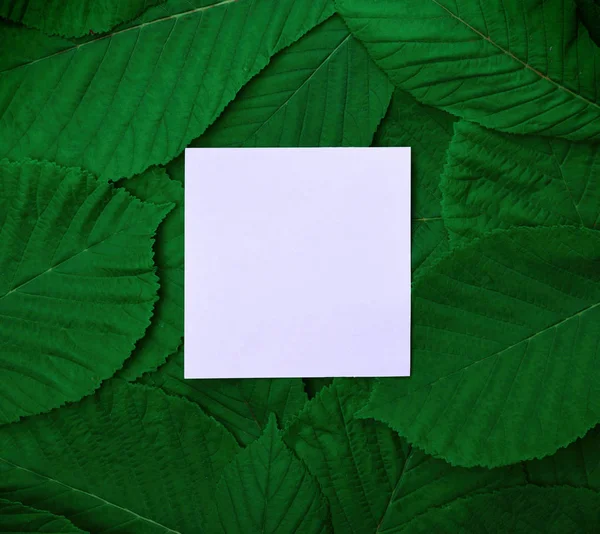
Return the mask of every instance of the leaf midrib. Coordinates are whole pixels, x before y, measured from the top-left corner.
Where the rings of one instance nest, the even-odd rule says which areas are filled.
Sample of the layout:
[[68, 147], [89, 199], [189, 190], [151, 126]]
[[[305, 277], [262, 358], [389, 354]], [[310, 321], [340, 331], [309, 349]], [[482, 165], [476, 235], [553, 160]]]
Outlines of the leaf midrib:
[[143, 516], [127, 508], [120, 506], [97, 495], [74, 487], [58, 480], [21, 466], [10, 461], [0, 456], [0, 460], [13, 467], [60, 485], [72, 491], [84, 494], [90, 497], [100, 500], [110, 506], [117, 508], [142, 520], [160, 527], [173, 534], [184, 534], [181, 532], [170, 528], [165, 525], [151, 519]]
[[[426, 384], [419, 385], [417, 389], [421, 389], [432, 386], [441, 380], [462, 372], [491, 358], [495, 357], [521, 344], [522, 343], [529, 342], [536, 337], [554, 328], [556, 328], [576, 317], [579, 317], [599, 306], [600, 306], [600, 302], [597, 302], [565, 318], [560, 321], [542, 329], [535, 333], [514, 343], [513, 344], [483, 358], [475, 361], [467, 365], [440, 377]], [[411, 390], [405, 396], [410, 394], [417, 390]]]
[[487, 36], [472, 26], [466, 21], [455, 14], [436, 0], [430, 0], [445, 11], [452, 17], [478, 35], [483, 39], [491, 44], [507, 56], [521, 64], [525, 68], [530, 70], [540, 77], [555, 85], [558, 89], [563, 90], [578, 98], [587, 104], [592, 106], [600, 110], [600, 105], [586, 98], [552, 79], [510, 52], [491, 39], [491, 37]]
[[153, 20], [128, 27], [75, 45], [71, 47], [62, 49], [57, 52], [33, 60], [29, 62], [20, 64], [0, 72], [0, 75], [17, 69], [30, 66], [34, 64], [51, 58], [61, 54], [65, 54], [71, 51], [79, 49], [96, 42], [107, 39], [112, 39], [114, 36], [145, 27], [168, 20], [174, 19], [176, 20], [180, 18], [198, 13], [207, 11], [211, 9], [229, 4], [238, 2], [240, 0], [222, 0], [213, 4], [166, 16]]

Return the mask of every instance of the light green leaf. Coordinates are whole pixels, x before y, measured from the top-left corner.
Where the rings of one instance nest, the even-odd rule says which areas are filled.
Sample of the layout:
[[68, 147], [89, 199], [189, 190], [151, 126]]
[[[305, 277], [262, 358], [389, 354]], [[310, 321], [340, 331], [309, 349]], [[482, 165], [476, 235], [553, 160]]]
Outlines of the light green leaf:
[[287, 448], [281, 439], [274, 416], [271, 416], [263, 435], [236, 456], [233, 462], [225, 469], [217, 487], [215, 496], [216, 512], [212, 526], [213, 532], [225, 532], [229, 534], [276, 534], [281, 533], [318, 534], [330, 532], [328, 525], [328, 510], [317, 483], [307, 472], [302, 464]]
[[55, 34], [67, 37], [77, 37], [91, 33], [100, 33], [108, 31], [114, 26], [135, 17], [148, 7], [161, 3], [166, 0], [129, 0], [125, 1], [113, 0], [0, 0], [0, 16], [36, 29], [41, 30], [47, 34]]
[[573, 2], [561, 0], [509, 0], [489, 2], [468, 0], [336, 0], [336, 6], [354, 35], [363, 42], [378, 65], [388, 74], [395, 85], [409, 92], [421, 102], [441, 108], [456, 115], [491, 128], [514, 133], [559, 136], [575, 140], [600, 138], [600, 106], [596, 89], [600, 79], [600, 52], [578, 20]]
[[138, 342], [132, 356], [118, 375], [128, 380], [134, 380], [146, 372], [155, 370], [164, 363], [169, 355], [175, 352], [181, 343], [183, 336], [184, 316], [183, 312], [184, 290], [184, 192], [180, 183], [169, 179], [164, 169], [153, 168], [136, 177], [119, 182], [120, 186], [142, 200], [156, 204], [172, 203], [176, 206], [166, 217], [158, 229], [154, 245], [155, 259], [160, 286], [158, 293], [159, 299], [155, 306], [151, 323], [143, 339]]
[[393, 87], [386, 75], [371, 60], [363, 46], [351, 36], [343, 21], [337, 15], [318, 26], [297, 42], [273, 57], [270, 64], [244, 87], [212, 127], [191, 145], [212, 147], [231, 146], [270, 147], [277, 146], [368, 146], [390, 100]]
[[79, 169], [58, 167], [54, 164], [30, 161], [12, 163], [0, 161], [0, 347], [0, 393], [2, 397], [0, 423], [15, 421], [21, 417], [46, 411], [69, 401], [75, 401], [92, 392], [121, 367], [148, 326], [158, 288], [153, 262], [152, 239], [158, 225], [173, 206], [144, 203]]
[[386, 116], [381, 124], [374, 141], [374, 146], [411, 146], [412, 198], [412, 251], [411, 258], [413, 273], [431, 264], [448, 250], [448, 237], [442, 217], [441, 201], [442, 197], [439, 186], [448, 146], [452, 135], [455, 118], [449, 114], [431, 107], [420, 104], [405, 91], [396, 90]]
[[275, 413], [283, 427], [303, 406], [307, 400], [303, 387], [303, 381], [299, 378], [263, 379], [184, 379], [184, 347], [182, 346], [177, 353], [171, 356], [166, 363], [155, 372], [143, 376], [139, 382], [161, 389], [169, 394], [183, 397], [195, 403], [221, 423], [233, 434], [242, 445], [247, 445], [259, 437], [266, 426], [271, 413]]
[[270, 56], [293, 42], [332, 13], [330, 0], [307, 1], [281, 0], [275, 4], [268, 0], [225, 0], [209, 6], [205, 0], [174, 1], [168, 0], [135, 21], [111, 33], [82, 42], [68, 48], [0, 73], [0, 156], [16, 159], [25, 156], [50, 159], [64, 165], [77, 165], [93, 172], [103, 179], [117, 179], [138, 174], [152, 165], [168, 162], [211, 124], [241, 87], [267, 64]]
[[375, 421], [354, 418], [355, 412], [365, 405], [368, 399], [370, 381], [362, 379], [335, 379], [333, 385], [323, 389], [306, 406], [299, 416], [286, 430], [285, 441], [305, 463], [312, 474], [316, 476], [329, 503], [335, 532], [372, 534], [395, 531], [415, 516], [425, 512], [432, 507], [444, 505], [462, 496], [476, 492], [525, 483], [520, 466], [492, 470], [455, 468], [440, 459], [435, 459], [412, 447], [387, 426]]
[[565, 448], [561, 448], [553, 455], [537, 460], [525, 462], [524, 466], [529, 482], [539, 485], [567, 485], [579, 487], [586, 487], [591, 489], [600, 490], [600, 426], [597, 426], [584, 436]]
[[600, 495], [589, 490], [569, 487], [539, 488], [532, 486], [518, 488], [507, 489], [489, 494], [484, 494], [457, 501], [447, 507], [434, 509], [412, 521], [403, 532], [414, 534], [420, 533], [477, 534], [529, 534], [536, 532], [547, 534], [596, 534], [600, 526]]
[[232, 436], [220, 425], [194, 405], [184, 400], [168, 396], [160, 391], [115, 379], [105, 384], [97, 394], [78, 403], [10, 425], [0, 426], [0, 496], [64, 516], [77, 526], [95, 533], [107, 531], [126, 534], [212, 532], [206, 520], [208, 505], [212, 500], [219, 475], [239, 450]]
[[415, 281], [412, 294], [412, 365], [410, 378], [381, 379], [362, 415], [384, 421], [415, 445], [456, 465], [492, 467], [550, 454], [583, 435], [600, 420], [600, 382], [597, 375], [596, 357], [600, 348], [600, 232], [574, 227], [521, 228], [490, 233], [447, 256]]
[[14, 533], [49, 533], [56, 534], [79, 533], [81, 534], [85, 532], [76, 527], [65, 518], [50, 513], [46, 511], [38, 510], [21, 504], [21, 503], [0, 499], [0, 531], [7, 534]]
[[489, 130], [474, 124], [461, 121], [455, 125], [455, 133], [448, 152], [448, 162], [442, 178], [443, 212], [453, 247], [494, 229], [515, 226], [584, 225], [595, 229], [600, 222], [600, 152], [598, 144], [573, 142], [536, 136], [513, 136]]

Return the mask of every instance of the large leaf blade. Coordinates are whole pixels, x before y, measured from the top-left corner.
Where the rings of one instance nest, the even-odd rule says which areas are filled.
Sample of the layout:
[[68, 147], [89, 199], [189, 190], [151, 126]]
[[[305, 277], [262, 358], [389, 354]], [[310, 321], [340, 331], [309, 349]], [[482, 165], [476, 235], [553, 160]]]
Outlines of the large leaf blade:
[[0, 499], [0, 531], [7, 533], [23, 533], [33, 532], [38, 533], [83, 534], [84, 532], [75, 526], [65, 518], [48, 512], [22, 505], [21, 503]]
[[220, 473], [236, 454], [238, 447], [233, 438], [224, 428], [194, 405], [184, 400], [168, 396], [160, 391], [116, 379], [107, 383], [97, 394], [78, 403], [10, 425], [0, 426], [0, 496], [34, 507], [38, 506], [69, 519], [77, 526], [91, 532], [144, 533], [211, 532], [207, 516]]
[[471, 0], [407, 0], [401, 1], [336, 0], [336, 6], [355, 36], [362, 41], [378, 65], [388, 73], [395, 85], [409, 92], [423, 103], [439, 107], [454, 114], [487, 127], [513, 133], [559, 136], [576, 140], [600, 138], [600, 107], [596, 90], [600, 68], [600, 52], [577, 19], [574, 3], [560, 0], [549, 0], [541, 4], [536, 0], [511, 0], [488, 2], [475, 2]]
[[600, 418], [599, 387], [595, 374], [600, 335], [600, 275], [597, 267], [600, 256], [600, 232], [571, 226], [544, 228], [522, 228], [493, 232], [467, 246], [457, 249], [417, 279], [413, 289], [411, 378], [381, 379], [363, 415], [385, 421], [412, 443], [455, 464], [467, 466], [480, 465], [492, 467], [550, 454], [586, 433]]
[[0, 423], [15, 421], [21, 417], [46, 411], [89, 394], [121, 367], [146, 329], [157, 297], [158, 283], [154, 271], [152, 242], [157, 226], [173, 205], [144, 203], [78, 169], [63, 168], [52, 164], [30, 161], [12, 163], [0, 161], [2, 209], [0, 216], [0, 304], [2, 349], [0, 353], [0, 389], [3, 399], [0, 411]]
[[78, 43], [71, 47], [0, 73], [0, 156], [16, 159], [24, 156], [51, 159], [60, 164], [81, 166], [102, 178], [117, 179], [137, 174], [154, 164], [166, 163], [181, 152], [190, 141], [201, 134], [214, 120], [242, 86], [268, 63], [269, 57], [294, 41], [332, 13], [332, 7], [328, 0], [307, 3], [288, 0], [274, 4], [266, 0], [224, 0], [215, 4], [207, 4], [205, 0], [193, 0], [184, 3], [171, 0], [152, 9], [144, 16], [114, 32]]
[[356, 418], [355, 413], [367, 403], [371, 381], [362, 379], [335, 379], [334, 384], [323, 389], [307, 405], [285, 431], [285, 441], [305, 463], [310, 471], [317, 479], [330, 504], [334, 532], [368, 533], [397, 531], [414, 517], [425, 512], [430, 508], [445, 505], [456, 499], [473, 493], [521, 484], [525, 481], [519, 466], [490, 470], [478, 468], [472, 469], [454, 468], [442, 460], [433, 458], [412, 447], [387, 426], [375, 421]]

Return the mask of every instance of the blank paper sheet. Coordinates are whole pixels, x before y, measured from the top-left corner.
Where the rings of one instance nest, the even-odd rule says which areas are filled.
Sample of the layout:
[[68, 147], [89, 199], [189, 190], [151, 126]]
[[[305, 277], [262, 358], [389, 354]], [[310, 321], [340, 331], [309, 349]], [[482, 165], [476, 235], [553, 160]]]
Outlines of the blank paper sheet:
[[406, 376], [410, 374], [411, 205], [409, 148], [194, 148], [185, 150], [185, 378], [316, 377], [345, 376]]

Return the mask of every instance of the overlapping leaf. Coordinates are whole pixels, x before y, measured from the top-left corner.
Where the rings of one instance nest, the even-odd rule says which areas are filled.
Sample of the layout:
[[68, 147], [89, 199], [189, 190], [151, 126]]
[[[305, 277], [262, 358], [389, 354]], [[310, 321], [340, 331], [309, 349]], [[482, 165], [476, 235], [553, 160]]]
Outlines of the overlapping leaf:
[[0, 162], [0, 395], [0, 423], [14, 421], [23, 416], [43, 412], [69, 401], [75, 401], [94, 391], [100, 383], [121, 368], [149, 323], [158, 288], [153, 262], [152, 243], [157, 226], [173, 206], [167, 204], [155, 205], [142, 202], [81, 170], [32, 161], [11, 164], [5, 160]]
[[455, 125], [455, 133], [448, 151], [448, 161], [442, 180], [444, 218], [449, 231], [452, 245], [459, 244], [494, 229], [522, 226], [582, 225], [596, 229], [600, 223], [600, 145], [593, 143], [578, 143], [535, 136], [519, 137], [491, 131], [474, 124], [461, 121]]
[[216, 123], [190, 146], [208, 147], [235, 146], [271, 147], [276, 146], [368, 146], [390, 100], [392, 89], [391, 82], [371, 60], [363, 46], [351, 35], [342, 20], [336, 16], [323, 23], [294, 44], [273, 57], [269, 66], [243, 88]]
[[412, 249], [411, 259], [413, 272], [421, 268], [425, 268], [448, 250], [448, 238], [441, 212], [441, 193], [439, 188], [440, 178], [446, 157], [445, 155], [452, 136], [454, 117], [434, 108], [420, 104], [412, 97], [403, 91], [396, 90], [386, 116], [378, 131], [374, 142], [374, 146], [411, 146], [412, 198]]
[[166, 1], [164, 0], [30, 0], [0, 0], [0, 16], [33, 28], [37, 28], [50, 35], [55, 34], [67, 37], [78, 37], [91, 33], [100, 33], [108, 31], [114, 26], [135, 17], [148, 7]]
[[396, 532], [414, 516], [426, 512], [428, 508], [445, 505], [455, 499], [474, 492], [525, 483], [524, 478], [519, 466], [496, 470], [454, 468], [442, 460], [433, 458], [412, 447], [387, 426], [372, 420], [362, 420], [354, 417], [355, 412], [365, 405], [370, 390], [368, 379], [336, 379], [332, 385], [324, 389], [310, 402], [286, 431], [285, 440], [317, 478], [330, 504], [333, 524], [335, 532], [354, 533]]
[[136, 177], [121, 182], [118, 184], [141, 200], [157, 204], [172, 203], [176, 206], [166, 217], [158, 229], [154, 246], [155, 260], [160, 286], [158, 293], [159, 299], [156, 304], [151, 324], [142, 340], [136, 345], [136, 349], [119, 374], [123, 378], [134, 380], [146, 372], [154, 370], [166, 361], [167, 357], [176, 351], [180, 344], [183, 336], [184, 316], [183, 310], [184, 290], [184, 190], [178, 182], [170, 180], [164, 169], [153, 168]]
[[190, 141], [201, 134], [249, 79], [267, 64], [270, 56], [293, 42], [332, 13], [332, 5], [326, 0], [316, 2], [284, 0], [274, 4], [268, 0], [226, 0], [213, 4], [200, 0], [177, 1], [168, 0], [135, 21], [111, 33], [82, 42], [0, 73], [0, 155], [15, 159], [25, 156], [48, 159], [64, 165], [78, 165], [103, 178], [116, 179], [137, 174], [154, 164], [167, 162], [182, 151]]
[[76, 527], [65, 518], [48, 512], [35, 509], [21, 504], [21, 503], [0, 499], [0, 531], [6, 533], [48, 533], [59, 534], [78, 533], [83, 534], [84, 532]]
[[238, 450], [235, 440], [224, 428], [194, 405], [185, 400], [167, 396], [164, 392], [116, 379], [106, 383], [98, 393], [76, 404], [0, 428], [0, 496], [67, 517], [76, 526], [91, 532], [140, 533], [214, 532], [207, 517], [219, 476]]
[[596, 427], [587, 434], [565, 448], [561, 448], [553, 455], [542, 459], [525, 462], [524, 467], [529, 482], [539, 485], [568, 485], [578, 487], [584, 487], [600, 491], [600, 427]]
[[504, 534], [528, 534], [532, 532], [542, 532], [546, 534], [562, 534], [566, 533], [589, 534], [597, 533], [600, 526], [600, 494], [588, 490], [564, 487], [541, 488], [531, 487], [507, 489], [495, 493], [485, 494], [459, 500], [444, 508], [431, 510], [426, 514], [417, 518], [408, 525], [405, 532], [413, 534], [421, 533], [426, 534], [433, 532], [437, 534], [473, 533]]
[[478, 2], [471, 0], [382, 0], [375, 2], [368, 0], [336, 0], [336, 6], [354, 35], [363, 42], [378, 65], [388, 73], [395, 85], [408, 91], [421, 102], [439, 107], [456, 115], [494, 129], [523, 134], [532, 133], [576, 139], [600, 139], [600, 104], [596, 90], [600, 74], [600, 52], [576, 17], [574, 2], [559, 0], [505, 0], [501, 2]]
[[150, 386], [157, 387], [170, 394], [183, 397], [195, 403], [225, 426], [238, 440], [243, 446], [260, 437], [268, 422], [269, 414], [276, 414], [281, 424], [285, 425], [302, 407], [307, 399], [301, 378], [265, 379], [220, 379], [210, 380], [184, 379], [184, 350], [182, 346], [179, 351], [170, 357], [166, 364], [153, 373], [143, 376], [139, 381]]
[[271, 416], [263, 435], [239, 454], [225, 470], [217, 486], [215, 495], [216, 513], [211, 523], [213, 531], [219, 530], [231, 534], [263, 533], [276, 534], [283, 532], [303, 534], [318, 534], [330, 532], [328, 520], [328, 510], [317, 483], [307, 472], [304, 466], [287, 448], [281, 439], [276, 423], [275, 418]]
[[600, 345], [600, 232], [583, 228], [555, 227], [551, 228], [522, 228], [494, 232], [455, 251], [417, 279], [413, 289], [412, 330], [412, 365], [410, 378], [382, 379], [363, 414], [388, 423], [415, 445], [454, 464], [496, 466], [550, 454], [585, 434], [600, 418], [600, 386], [596, 376], [596, 360]]

